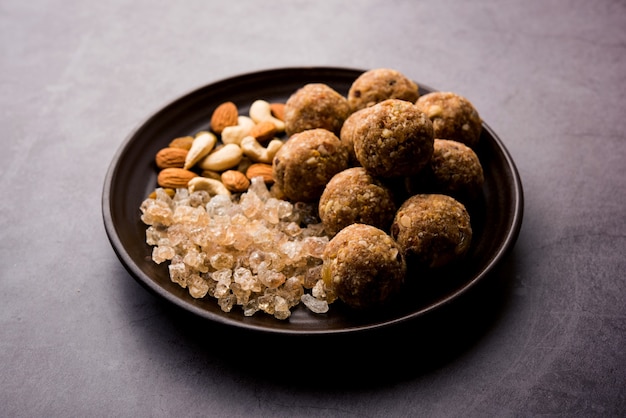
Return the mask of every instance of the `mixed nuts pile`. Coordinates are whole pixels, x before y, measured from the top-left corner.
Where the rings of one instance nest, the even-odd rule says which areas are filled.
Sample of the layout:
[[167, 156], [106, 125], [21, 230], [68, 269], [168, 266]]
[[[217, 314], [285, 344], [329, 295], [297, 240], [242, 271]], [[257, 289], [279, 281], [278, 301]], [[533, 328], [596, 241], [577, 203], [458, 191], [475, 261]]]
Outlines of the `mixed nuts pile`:
[[157, 181], [159, 187], [172, 190], [188, 187], [192, 190], [206, 190], [213, 195], [218, 194], [243, 193], [249, 188], [251, 179], [255, 177], [262, 177], [268, 186], [273, 183], [272, 170], [272, 159], [284, 142], [276, 137], [284, 132], [284, 104], [257, 100], [250, 107], [249, 116], [240, 115], [237, 106], [232, 102], [221, 103], [214, 111], [210, 120], [210, 130], [198, 132], [193, 136], [177, 137], [156, 154], [155, 161], [159, 171]]

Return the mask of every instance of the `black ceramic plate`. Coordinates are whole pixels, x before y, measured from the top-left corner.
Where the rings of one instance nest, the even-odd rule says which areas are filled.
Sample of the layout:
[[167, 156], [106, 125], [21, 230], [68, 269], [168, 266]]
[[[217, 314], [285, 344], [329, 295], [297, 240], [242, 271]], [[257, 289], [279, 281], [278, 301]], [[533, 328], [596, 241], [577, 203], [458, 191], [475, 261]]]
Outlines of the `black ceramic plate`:
[[[145, 243], [146, 226], [140, 220], [140, 204], [155, 187], [157, 174], [154, 157], [158, 150], [166, 146], [171, 139], [207, 129], [212, 112], [216, 106], [225, 101], [232, 101], [239, 106], [241, 114], [247, 114], [248, 106], [256, 99], [284, 102], [296, 90], [308, 82], [324, 82], [346, 96], [351, 83], [364, 71], [351, 69], [314, 67], [277, 69], [241, 75], [211, 84], [191, 92], [169, 104], [148, 119], [127, 138], [113, 159], [105, 180], [102, 199], [104, 224], [113, 249], [130, 274], [150, 291], [183, 309], [206, 319], [240, 328], [284, 334], [333, 334], [381, 328], [411, 320], [442, 307], [457, 298], [485, 278], [513, 245], [521, 226], [523, 210], [523, 194], [519, 176], [513, 161], [501, 141], [487, 125], [483, 125], [483, 132], [477, 149], [485, 174], [483, 195], [470, 211], [474, 233], [474, 237], [469, 257], [455, 269], [439, 272], [433, 277], [416, 280], [417, 287], [408, 291], [388, 309], [366, 315], [353, 313], [335, 302], [327, 314], [313, 314], [303, 306], [297, 306], [289, 320], [281, 321], [261, 312], [246, 318], [240, 310], [223, 313], [214, 298], [194, 299], [183, 289], [169, 280], [166, 263], [158, 265], [151, 261], [151, 247]], [[433, 90], [419, 83], [421, 95]]]

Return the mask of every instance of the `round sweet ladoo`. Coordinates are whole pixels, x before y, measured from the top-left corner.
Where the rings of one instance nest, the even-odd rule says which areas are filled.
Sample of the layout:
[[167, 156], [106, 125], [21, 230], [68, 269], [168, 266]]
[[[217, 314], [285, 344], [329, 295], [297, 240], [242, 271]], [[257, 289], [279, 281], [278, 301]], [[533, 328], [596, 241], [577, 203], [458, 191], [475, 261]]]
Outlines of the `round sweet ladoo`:
[[433, 123], [435, 138], [454, 140], [462, 143], [472, 148], [476, 146], [479, 140], [482, 128], [482, 121], [476, 109], [470, 101], [464, 97], [452, 92], [432, 92], [422, 96], [417, 100], [416, 106], [426, 113]]
[[450, 196], [439, 194], [419, 194], [411, 197], [402, 204], [396, 214], [391, 229], [391, 236], [397, 241], [408, 263], [424, 268], [437, 268], [450, 264], [465, 255], [469, 249], [472, 237], [470, 218], [465, 206]]
[[396, 208], [391, 191], [377, 179], [373, 177], [362, 167], [353, 167], [336, 174], [325, 187], [319, 202], [319, 216], [323, 223], [325, 231], [332, 236], [347, 226], [356, 223], [368, 224], [387, 231], [396, 213]]
[[484, 172], [478, 156], [471, 148], [457, 141], [438, 139], [434, 139], [434, 151], [429, 165], [421, 173], [409, 179], [408, 187], [411, 194], [422, 193], [437, 193], [449, 195], [462, 202], [471, 202], [479, 196], [484, 182]]
[[428, 117], [413, 104], [404, 100], [394, 99], [389, 99], [359, 111], [360, 115], [353, 128], [352, 135], [355, 154], [360, 164], [375, 176], [386, 178], [414, 175], [427, 165], [432, 155], [434, 138], [432, 124]]
[[398, 71], [387, 68], [379, 68], [367, 71], [362, 74], [354, 81], [349, 90], [348, 95], [348, 101], [353, 112], [354, 111], [368, 107], [388, 99], [400, 99], [415, 103], [419, 96], [419, 88], [417, 84]]
[[348, 167], [348, 152], [346, 148], [336, 135], [326, 129], [312, 129], [297, 133], [291, 136], [278, 151], [273, 160], [273, 175], [276, 185], [289, 200], [307, 202], [314, 201], [320, 197], [327, 183], [334, 175]]
[[326, 287], [348, 306], [359, 309], [366, 309], [381, 306], [390, 300], [399, 290], [403, 285], [406, 273], [406, 263], [398, 244], [385, 232], [371, 225], [359, 224], [352, 224], [335, 235], [327, 245], [323, 253], [322, 277]]
[[345, 120], [351, 113], [350, 107], [346, 98], [326, 84], [320, 83], [311, 83], [305, 85], [293, 93], [286, 102], [284, 110], [285, 128], [286, 133], [290, 136], [301, 131], [318, 128], [326, 129], [338, 135]]

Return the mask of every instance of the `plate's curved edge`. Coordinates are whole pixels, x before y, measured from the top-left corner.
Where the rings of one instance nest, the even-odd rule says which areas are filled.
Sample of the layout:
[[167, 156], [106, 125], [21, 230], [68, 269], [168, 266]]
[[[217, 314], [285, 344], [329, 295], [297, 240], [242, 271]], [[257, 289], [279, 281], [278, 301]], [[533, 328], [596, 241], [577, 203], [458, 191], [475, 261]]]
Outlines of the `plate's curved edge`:
[[514, 201], [516, 204], [513, 212], [514, 216], [511, 224], [512, 228], [508, 232], [506, 241], [508, 245], [507, 250], [515, 244], [519, 235], [523, 223], [525, 199], [524, 194], [523, 183], [518, 168], [509, 151], [500, 138], [487, 123], [483, 122], [483, 129], [487, 130], [492, 138], [498, 145], [507, 162], [507, 166], [511, 169], [511, 173], [514, 181], [515, 187], [514, 191], [515, 197]]
[[456, 292], [443, 299], [440, 303], [429, 308], [435, 308], [449, 303], [457, 297], [467, 292], [489, 275], [512, 250], [516, 243], [522, 226], [524, 211], [524, 195], [522, 181], [517, 167], [509, 151], [500, 138], [487, 123], [483, 121], [482, 126], [489, 134], [492, 140], [505, 158], [506, 166], [510, 171], [513, 186], [515, 186], [512, 191], [514, 207], [511, 213], [513, 215], [506, 235], [499, 247], [499, 251], [495, 253], [489, 264], [478, 274], [470, 281]]
[[[472, 288], [493, 270], [500, 261], [510, 252], [518, 238], [522, 223], [524, 208], [524, 192], [519, 172], [509, 152], [497, 134], [483, 121], [483, 128], [487, 130], [505, 159], [515, 185], [513, 218], [510, 223], [511, 227], [499, 250], [490, 263], [474, 278], [452, 294], [429, 306], [402, 317], [373, 324], [360, 325], [339, 329], [311, 329], [271, 328], [229, 319], [202, 309], [182, 299], [172, 298], [146, 274], [135, 266], [130, 257], [118, 250], [123, 245], [113, 223], [110, 193], [118, 168], [116, 163], [127, 150], [136, 134], [162, 112], [191, 95], [198, 94], [208, 87], [223, 83], [230, 83], [233, 79], [242, 80], [291, 72], [309, 72], [360, 73], [366, 71], [361, 69], [336, 67], [286, 67], [249, 72], [232, 77], [224, 78], [190, 90], [186, 93], [179, 95], [141, 121], [127, 136], [118, 148], [107, 170], [102, 191], [102, 213], [106, 233], [116, 255], [133, 278], [146, 288], [175, 306], [197, 316], [223, 325], [234, 326], [241, 329], [269, 334], [298, 335], [335, 335], [366, 332], [405, 323], [448, 304]], [[428, 92], [437, 90], [423, 84], [418, 85]]]

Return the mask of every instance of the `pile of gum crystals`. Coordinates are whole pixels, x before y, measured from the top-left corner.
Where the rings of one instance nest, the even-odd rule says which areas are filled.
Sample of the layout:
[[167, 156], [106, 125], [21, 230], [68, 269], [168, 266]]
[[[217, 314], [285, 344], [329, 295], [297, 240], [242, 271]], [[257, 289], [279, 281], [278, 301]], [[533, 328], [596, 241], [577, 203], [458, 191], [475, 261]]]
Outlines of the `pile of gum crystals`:
[[289, 318], [292, 308], [301, 302], [313, 312], [322, 313], [328, 311], [328, 303], [332, 302], [332, 296], [326, 293], [321, 279], [322, 253], [329, 239], [324, 233], [322, 223], [312, 215], [314, 209], [309, 205], [292, 203], [273, 197], [261, 177], [253, 179], [248, 191], [240, 195], [237, 201], [226, 195], [211, 196], [205, 191], [190, 192], [186, 189], [177, 189], [173, 199], [162, 189], [157, 189], [156, 198], [143, 200], [141, 220], [147, 225], [146, 242], [153, 247], [152, 260], [159, 264], [169, 260], [169, 276], [172, 281], [187, 289], [193, 298], [214, 297], [223, 311], [228, 312], [236, 305], [241, 306], [245, 316], [251, 316], [260, 310], [281, 320]]

